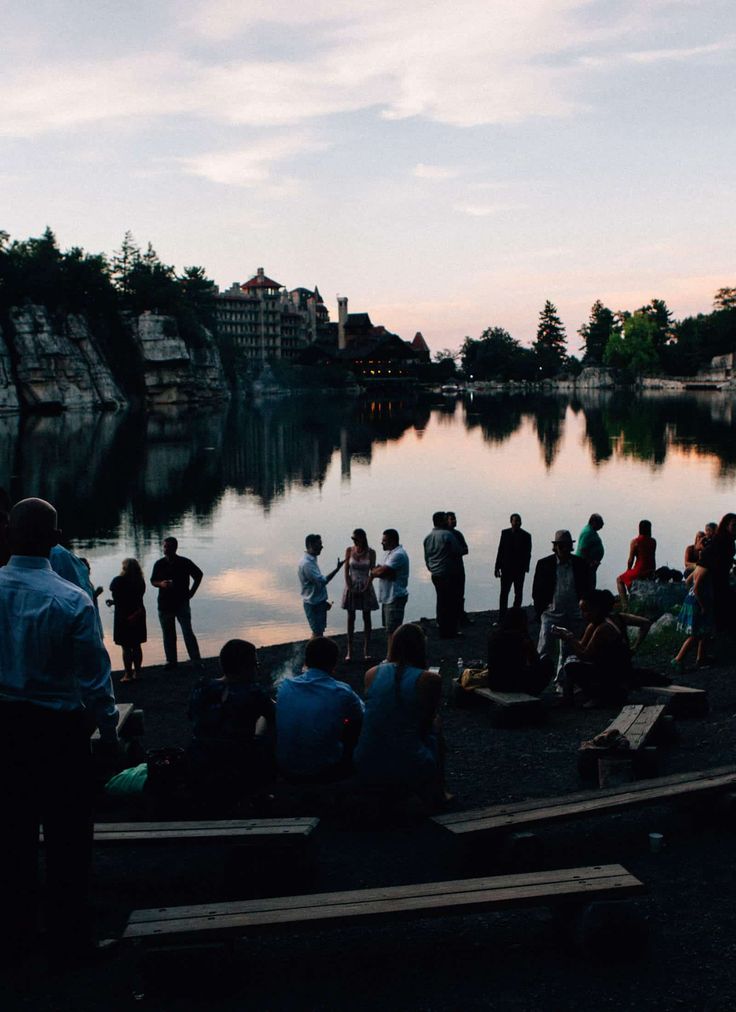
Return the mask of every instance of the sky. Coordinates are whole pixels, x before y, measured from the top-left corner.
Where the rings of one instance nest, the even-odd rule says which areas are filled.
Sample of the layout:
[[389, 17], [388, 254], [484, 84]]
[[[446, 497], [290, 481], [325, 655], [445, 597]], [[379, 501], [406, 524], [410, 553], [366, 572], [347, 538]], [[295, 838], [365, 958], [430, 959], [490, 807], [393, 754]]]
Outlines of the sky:
[[259, 268], [289, 288], [318, 285], [335, 320], [337, 294], [349, 297], [349, 307], [409, 339], [420, 329], [432, 348], [456, 347], [489, 326], [503, 326], [524, 343], [532, 341], [543, 301], [552, 300], [566, 325], [571, 352], [580, 345], [576, 332], [598, 297], [612, 309], [636, 309], [654, 297], [665, 299], [676, 317], [709, 310], [717, 288], [736, 285], [736, 116], [736, 33], [731, 0], [408, 0], [401, 4], [384, 0], [272, 0], [263, 4], [232, 0], [117, 0], [0, 0], [4, 44], [0, 80], [0, 227], [21, 240], [51, 226], [62, 245], [111, 254], [127, 229], [176, 268], [201, 264], [222, 288], [246, 280]]

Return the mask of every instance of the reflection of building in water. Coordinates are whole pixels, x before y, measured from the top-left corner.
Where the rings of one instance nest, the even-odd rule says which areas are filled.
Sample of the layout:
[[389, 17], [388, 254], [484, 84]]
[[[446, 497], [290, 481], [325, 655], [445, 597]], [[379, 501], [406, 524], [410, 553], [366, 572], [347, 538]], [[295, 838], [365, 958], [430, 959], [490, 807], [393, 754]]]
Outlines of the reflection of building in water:
[[317, 287], [312, 291], [302, 287], [288, 291], [279, 283], [266, 276], [263, 268], [258, 268], [256, 275], [242, 285], [235, 283], [228, 290], [217, 295], [216, 308], [218, 330], [221, 335], [230, 339], [240, 354], [250, 362], [262, 363], [270, 359], [292, 358], [303, 349], [330, 334], [329, 314]]

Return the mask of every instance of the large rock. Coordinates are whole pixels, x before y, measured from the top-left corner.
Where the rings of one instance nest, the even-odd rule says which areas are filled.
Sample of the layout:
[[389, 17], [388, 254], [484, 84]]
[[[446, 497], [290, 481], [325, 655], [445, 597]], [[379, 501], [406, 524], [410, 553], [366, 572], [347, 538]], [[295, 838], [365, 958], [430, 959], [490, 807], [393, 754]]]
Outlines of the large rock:
[[612, 389], [616, 384], [616, 376], [615, 371], [609, 368], [601, 366], [587, 366], [582, 369], [575, 382], [578, 389]]
[[108, 365], [83, 316], [52, 317], [44, 307], [31, 304], [9, 310], [13, 331], [11, 338], [15, 349], [17, 391], [21, 404], [32, 409], [97, 408], [125, 405], [125, 399], [114, 379]]
[[0, 414], [16, 413], [19, 409], [19, 404], [17, 392], [12, 372], [10, 353], [3, 334], [2, 328], [0, 328]]
[[197, 346], [188, 346], [179, 333], [174, 317], [146, 312], [132, 322], [135, 337], [141, 352], [147, 403], [154, 405], [193, 403], [228, 399], [229, 390], [217, 347], [211, 334], [202, 328]]

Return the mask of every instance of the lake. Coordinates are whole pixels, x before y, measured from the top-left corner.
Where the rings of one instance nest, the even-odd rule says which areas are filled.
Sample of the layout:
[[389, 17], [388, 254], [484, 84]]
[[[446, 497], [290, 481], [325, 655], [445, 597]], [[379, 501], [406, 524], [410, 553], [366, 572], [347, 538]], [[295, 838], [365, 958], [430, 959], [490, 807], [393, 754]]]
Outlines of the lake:
[[[72, 414], [50, 417], [0, 419], [0, 481], [15, 499], [36, 494], [56, 504], [64, 533], [78, 553], [90, 559], [94, 582], [107, 588], [125, 556], [137, 557], [148, 577], [166, 534], [179, 538], [181, 554], [191, 557], [206, 573], [193, 605], [193, 622], [204, 656], [214, 655], [226, 639], [239, 635], [261, 645], [306, 637], [296, 575], [306, 532], [323, 535], [322, 569], [327, 572], [344, 553], [354, 527], [363, 526], [380, 555], [381, 530], [396, 526], [412, 563], [407, 619], [434, 615], [434, 591], [423, 563], [422, 546], [434, 509], [454, 509], [471, 550], [466, 560], [468, 610], [497, 608], [499, 586], [492, 573], [499, 533], [516, 511], [533, 537], [533, 561], [549, 552], [554, 530], [566, 526], [575, 538], [592, 511], [603, 514], [606, 553], [597, 586], [614, 588], [641, 518], [651, 519], [660, 563], [681, 568], [683, 551], [699, 527], [736, 508], [735, 397], [715, 392], [688, 395], [593, 392], [572, 397], [532, 394], [396, 400], [289, 398], [198, 412]], [[163, 660], [153, 587], [147, 593], [149, 641], [144, 650], [144, 664]], [[340, 608], [342, 574], [330, 586], [336, 606], [329, 614], [328, 632], [345, 632], [345, 614]], [[117, 667], [121, 656], [112, 643], [112, 613], [102, 604], [107, 641]], [[531, 573], [525, 587], [525, 604], [530, 600]]]

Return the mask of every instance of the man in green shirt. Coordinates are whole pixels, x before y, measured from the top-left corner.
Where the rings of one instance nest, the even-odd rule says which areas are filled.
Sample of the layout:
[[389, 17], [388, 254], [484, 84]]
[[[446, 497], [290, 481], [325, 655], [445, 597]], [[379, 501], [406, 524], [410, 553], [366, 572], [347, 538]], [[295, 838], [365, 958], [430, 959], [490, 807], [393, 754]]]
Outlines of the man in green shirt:
[[604, 555], [604, 547], [598, 532], [605, 525], [602, 517], [596, 513], [592, 513], [588, 522], [583, 528], [579, 536], [575, 554], [585, 560], [590, 568], [591, 589], [595, 589], [596, 579], [596, 572]]

